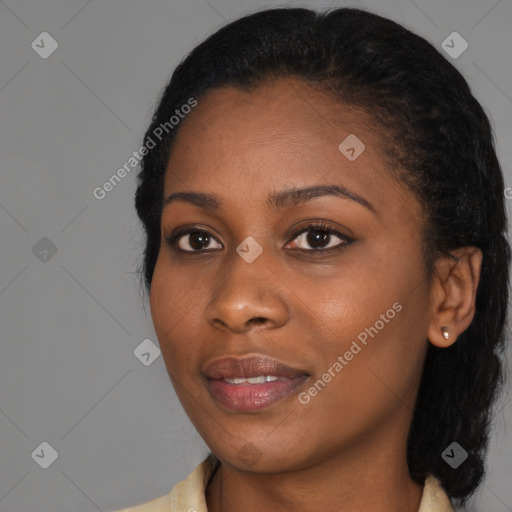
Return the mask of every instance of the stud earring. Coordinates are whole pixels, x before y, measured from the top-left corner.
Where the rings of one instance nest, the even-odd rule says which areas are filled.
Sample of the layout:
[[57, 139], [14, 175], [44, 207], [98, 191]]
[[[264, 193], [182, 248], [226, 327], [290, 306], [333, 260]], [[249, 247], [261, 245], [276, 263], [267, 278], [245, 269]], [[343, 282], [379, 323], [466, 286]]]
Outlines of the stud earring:
[[443, 327], [441, 328], [443, 335], [443, 336], [447, 341], [450, 337], [450, 333], [449, 335], [447, 327]]

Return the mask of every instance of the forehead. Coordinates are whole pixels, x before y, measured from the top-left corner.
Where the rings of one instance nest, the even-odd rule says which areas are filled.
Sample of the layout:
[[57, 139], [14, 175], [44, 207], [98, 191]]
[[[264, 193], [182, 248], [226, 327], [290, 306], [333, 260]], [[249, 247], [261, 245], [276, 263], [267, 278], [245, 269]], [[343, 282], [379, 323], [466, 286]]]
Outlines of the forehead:
[[375, 126], [374, 120], [361, 109], [335, 100], [334, 96], [315, 86], [290, 78], [281, 78], [267, 81], [249, 90], [228, 86], [212, 90], [199, 99], [198, 105], [180, 126], [176, 142], [180, 139], [194, 138], [196, 149], [201, 146], [209, 139], [210, 144], [227, 144], [243, 146], [249, 142], [257, 150], [262, 150], [273, 145], [300, 145], [305, 149], [312, 149], [320, 143], [338, 146], [343, 133], [364, 133], [364, 137], [373, 145], [380, 140], [382, 134]]
[[269, 188], [281, 188], [286, 185], [308, 185], [336, 181], [372, 196], [382, 196], [383, 187], [392, 187], [398, 193], [402, 192], [386, 168], [383, 150], [387, 142], [386, 136], [367, 113], [353, 106], [340, 103], [325, 91], [294, 79], [286, 78], [266, 82], [248, 91], [229, 86], [213, 90], [198, 99], [198, 106], [181, 122], [172, 150], [165, 179], [164, 196], [179, 189], [203, 190], [223, 187], [227, 194], [235, 188], [254, 198], [267, 194]]

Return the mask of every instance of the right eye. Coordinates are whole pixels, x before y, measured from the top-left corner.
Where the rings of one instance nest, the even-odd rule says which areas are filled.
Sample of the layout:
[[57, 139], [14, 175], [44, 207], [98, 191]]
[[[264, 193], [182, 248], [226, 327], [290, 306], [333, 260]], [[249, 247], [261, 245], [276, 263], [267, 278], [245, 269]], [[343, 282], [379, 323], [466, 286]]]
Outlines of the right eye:
[[[170, 236], [166, 237], [166, 241], [173, 249], [185, 252], [204, 252], [203, 248], [208, 250], [222, 248], [223, 246], [213, 237], [211, 233], [203, 229], [194, 228], [190, 228], [181, 229], [171, 234]], [[209, 247], [214, 240], [218, 245], [217, 247]]]

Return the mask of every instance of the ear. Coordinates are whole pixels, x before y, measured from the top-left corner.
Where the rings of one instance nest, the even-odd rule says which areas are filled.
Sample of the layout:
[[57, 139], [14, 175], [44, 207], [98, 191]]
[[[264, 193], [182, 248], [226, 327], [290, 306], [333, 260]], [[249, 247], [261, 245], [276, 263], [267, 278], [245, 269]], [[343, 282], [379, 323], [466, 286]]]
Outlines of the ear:
[[478, 286], [483, 255], [481, 250], [473, 246], [460, 248], [450, 251], [450, 256], [442, 256], [435, 261], [434, 277], [431, 290], [431, 319], [428, 331], [428, 340], [434, 345], [442, 348], [450, 346], [456, 341], [457, 337], [467, 329], [473, 320], [475, 310], [476, 294]]

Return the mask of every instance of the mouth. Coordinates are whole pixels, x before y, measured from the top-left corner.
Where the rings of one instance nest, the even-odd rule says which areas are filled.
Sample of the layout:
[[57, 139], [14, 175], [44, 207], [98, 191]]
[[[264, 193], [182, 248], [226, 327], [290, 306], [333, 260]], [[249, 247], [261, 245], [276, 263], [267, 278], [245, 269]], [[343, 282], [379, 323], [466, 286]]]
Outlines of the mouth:
[[306, 371], [292, 367], [278, 360], [264, 356], [253, 356], [242, 358], [230, 357], [211, 361], [204, 366], [203, 373], [207, 380], [208, 392], [217, 404], [230, 410], [240, 412], [252, 412], [264, 409], [294, 394], [310, 376]]

